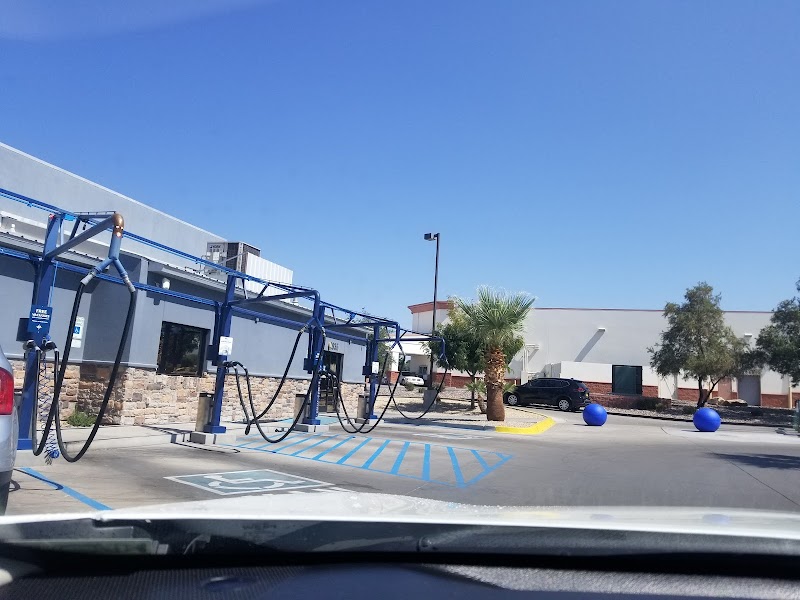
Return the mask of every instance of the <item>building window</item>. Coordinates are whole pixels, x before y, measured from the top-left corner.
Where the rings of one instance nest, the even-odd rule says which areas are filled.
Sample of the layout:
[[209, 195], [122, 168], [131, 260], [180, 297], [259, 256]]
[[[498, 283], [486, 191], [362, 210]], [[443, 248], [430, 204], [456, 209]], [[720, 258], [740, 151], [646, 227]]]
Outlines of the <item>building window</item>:
[[642, 394], [642, 366], [612, 365], [612, 393], [627, 394]]
[[157, 373], [164, 374], [198, 376], [204, 372], [204, 353], [207, 342], [208, 330], [181, 324], [167, 322], [163, 322], [160, 338], [157, 365]]

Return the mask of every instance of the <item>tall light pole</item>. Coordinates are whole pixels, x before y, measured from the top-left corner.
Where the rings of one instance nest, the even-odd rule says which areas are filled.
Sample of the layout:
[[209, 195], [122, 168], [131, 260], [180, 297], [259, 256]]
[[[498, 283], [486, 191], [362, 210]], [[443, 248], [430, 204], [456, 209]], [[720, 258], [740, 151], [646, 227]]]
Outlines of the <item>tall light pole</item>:
[[[434, 284], [433, 301], [431, 334], [434, 335], [436, 328], [436, 320], [438, 281], [439, 246], [440, 241], [440, 233], [426, 233], [423, 238], [427, 241], [436, 241], [435, 267]], [[429, 389], [434, 389], [433, 373], [434, 371], [434, 361], [433, 352], [431, 352], [430, 357], [429, 382]]]

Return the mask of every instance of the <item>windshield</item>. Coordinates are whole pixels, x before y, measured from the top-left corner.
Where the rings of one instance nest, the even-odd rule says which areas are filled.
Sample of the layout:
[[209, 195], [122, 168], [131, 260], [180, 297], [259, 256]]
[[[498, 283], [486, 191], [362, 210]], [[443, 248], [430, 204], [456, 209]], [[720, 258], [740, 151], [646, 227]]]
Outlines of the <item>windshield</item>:
[[[115, 7], [93, 0], [84, 3], [0, 2], [0, 116], [0, 408], [0, 506], [8, 519], [92, 514], [188, 518], [195, 509], [214, 519], [429, 521], [547, 527], [546, 506], [563, 527], [610, 528], [632, 509], [640, 529], [702, 532], [745, 511], [793, 519], [800, 510], [800, 289], [796, 234], [800, 219], [799, 4], [790, 2], [597, 2], [282, 0], [141, 2]], [[792, 519], [772, 528], [757, 519], [744, 535], [798, 535]]]

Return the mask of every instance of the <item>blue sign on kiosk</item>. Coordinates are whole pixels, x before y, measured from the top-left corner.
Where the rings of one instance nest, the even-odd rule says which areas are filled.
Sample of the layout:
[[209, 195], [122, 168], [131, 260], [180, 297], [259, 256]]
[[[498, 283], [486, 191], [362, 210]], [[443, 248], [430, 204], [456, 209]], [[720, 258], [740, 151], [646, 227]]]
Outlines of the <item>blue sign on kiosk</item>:
[[31, 307], [28, 325], [28, 331], [33, 334], [46, 335], [49, 333], [52, 311], [52, 307], [46, 306], [41, 306], [33, 305]]

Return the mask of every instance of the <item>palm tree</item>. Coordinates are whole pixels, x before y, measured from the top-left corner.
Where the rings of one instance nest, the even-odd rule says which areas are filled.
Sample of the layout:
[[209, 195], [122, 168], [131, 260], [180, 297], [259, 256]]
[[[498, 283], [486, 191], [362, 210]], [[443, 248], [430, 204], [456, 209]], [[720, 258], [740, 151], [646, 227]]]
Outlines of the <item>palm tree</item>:
[[456, 298], [456, 305], [463, 311], [476, 335], [482, 339], [485, 359], [485, 381], [487, 393], [487, 419], [491, 421], [505, 421], [505, 411], [502, 399], [503, 384], [507, 367], [513, 356], [505, 356], [508, 348], [521, 348], [523, 343], [521, 336], [525, 319], [535, 299], [524, 293], [509, 294], [486, 287], [479, 287], [477, 300], [471, 303]]

